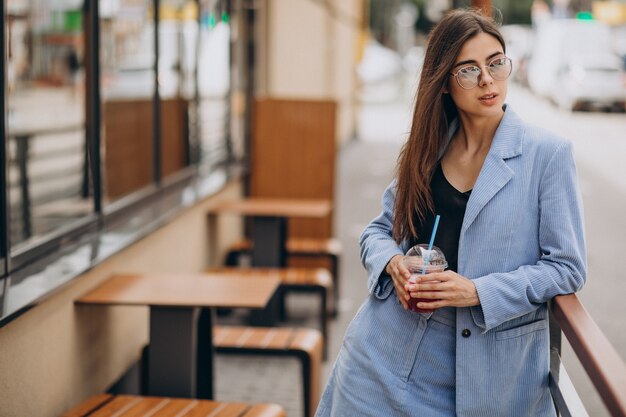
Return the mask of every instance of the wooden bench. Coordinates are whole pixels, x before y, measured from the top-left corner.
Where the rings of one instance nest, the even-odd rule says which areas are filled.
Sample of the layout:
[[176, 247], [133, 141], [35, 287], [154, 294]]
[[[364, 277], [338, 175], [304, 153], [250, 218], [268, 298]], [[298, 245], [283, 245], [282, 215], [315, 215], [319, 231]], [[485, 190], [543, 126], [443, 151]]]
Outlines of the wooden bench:
[[320, 398], [321, 365], [322, 357], [322, 335], [318, 330], [312, 329], [278, 327], [274, 328], [241, 326], [215, 326], [213, 332], [213, 344], [217, 353], [270, 355], [275, 356], [294, 356], [302, 362], [302, 368], [304, 408], [304, 416], [313, 417]]
[[[289, 238], [286, 244], [286, 248], [288, 256], [288, 262], [294, 263], [303, 258], [320, 258], [328, 260], [330, 270], [333, 282], [334, 293], [329, 306], [331, 315], [336, 316], [338, 311], [339, 289], [339, 260], [341, 256], [342, 250], [341, 242], [337, 239], [333, 238]], [[224, 264], [228, 266], [235, 266], [240, 265], [240, 256], [251, 253], [252, 245], [249, 240], [243, 240], [236, 243], [229, 248]]]
[[100, 394], [92, 397], [63, 414], [62, 417], [102, 417], [106, 416], [127, 417], [156, 417], [175, 416], [179, 417], [190, 416], [233, 417], [285, 417], [286, 413], [281, 406], [274, 404], [258, 404], [252, 405], [243, 403], [227, 402], [181, 398], [155, 397], [147, 397], [141, 396]]
[[327, 356], [328, 336], [328, 317], [326, 313], [329, 298], [333, 296], [333, 284], [331, 275], [327, 269], [320, 268], [243, 268], [223, 267], [225, 268], [209, 268], [205, 272], [252, 278], [267, 275], [278, 275], [280, 282], [280, 290], [301, 292], [299, 291], [315, 292], [320, 296], [319, 328], [323, 337], [323, 356], [325, 360]]

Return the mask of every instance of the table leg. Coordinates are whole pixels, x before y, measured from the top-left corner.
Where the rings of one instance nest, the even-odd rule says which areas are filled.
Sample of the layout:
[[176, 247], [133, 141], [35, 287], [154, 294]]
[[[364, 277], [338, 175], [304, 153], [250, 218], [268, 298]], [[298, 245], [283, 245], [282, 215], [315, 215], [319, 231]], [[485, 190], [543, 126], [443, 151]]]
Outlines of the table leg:
[[214, 399], [214, 347], [212, 339], [212, 328], [215, 321], [214, 317], [215, 309], [204, 308], [200, 310], [200, 314], [197, 325], [198, 338], [197, 341], [197, 355], [196, 372], [197, 376], [196, 387], [197, 398], [206, 399]]
[[[255, 267], [282, 267], [286, 266], [286, 258], [287, 220], [283, 217], [258, 217], [254, 216], [252, 220], [252, 240], [253, 244], [251, 264]], [[252, 312], [249, 321], [251, 325], [260, 326], [274, 326], [279, 319], [283, 310], [284, 296], [280, 287], [270, 300], [265, 309]]]
[[252, 223], [252, 242], [254, 242], [252, 252], [252, 265], [256, 267], [284, 267], [286, 263], [287, 220], [282, 217], [253, 217]]
[[213, 379], [212, 310], [196, 308], [179, 308], [151, 307], [150, 316], [150, 345], [148, 361], [148, 381], [147, 386], [149, 395], [171, 396], [175, 397], [212, 399], [213, 395]]

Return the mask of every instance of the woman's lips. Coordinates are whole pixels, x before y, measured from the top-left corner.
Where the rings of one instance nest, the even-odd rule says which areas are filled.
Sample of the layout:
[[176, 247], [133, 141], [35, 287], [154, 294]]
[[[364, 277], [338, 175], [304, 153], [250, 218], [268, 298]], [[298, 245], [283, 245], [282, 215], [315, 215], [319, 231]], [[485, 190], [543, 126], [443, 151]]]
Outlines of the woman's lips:
[[489, 106], [494, 105], [498, 102], [497, 101], [498, 94], [494, 93], [489, 93], [480, 97], [479, 100], [482, 104]]

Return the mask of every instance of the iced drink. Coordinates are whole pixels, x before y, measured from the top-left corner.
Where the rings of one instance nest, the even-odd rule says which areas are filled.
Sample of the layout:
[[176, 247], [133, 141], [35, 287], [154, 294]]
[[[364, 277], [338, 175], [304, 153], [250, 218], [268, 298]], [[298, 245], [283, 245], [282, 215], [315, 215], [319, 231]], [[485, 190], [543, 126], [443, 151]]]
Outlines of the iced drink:
[[[434, 246], [429, 250], [427, 244], [420, 244], [413, 247], [408, 251], [403, 260], [404, 266], [408, 269], [411, 274], [408, 282], [415, 283], [417, 278], [421, 275], [436, 272], [444, 271], [448, 265], [443, 253], [438, 247]], [[410, 297], [408, 301], [410, 311], [421, 313], [432, 313], [433, 309], [424, 309], [416, 307], [418, 302], [432, 302], [436, 299], [426, 299]]]

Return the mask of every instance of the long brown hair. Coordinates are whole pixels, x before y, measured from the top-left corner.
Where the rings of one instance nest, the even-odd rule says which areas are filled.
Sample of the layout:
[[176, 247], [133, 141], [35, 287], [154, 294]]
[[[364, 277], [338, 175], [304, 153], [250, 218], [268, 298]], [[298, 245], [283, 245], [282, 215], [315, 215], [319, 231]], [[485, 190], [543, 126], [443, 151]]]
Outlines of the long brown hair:
[[449, 94], [444, 94], [450, 78], [450, 72], [465, 42], [480, 33], [486, 33], [495, 37], [505, 49], [504, 41], [494, 21], [474, 10], [458, 9], [450, 12], [433, 28], [429, 35], [417, 95], [410, 134], [400, 153], [396, 170], [397, 182], [393, 222], [393, 238], [398, 242], [417, 236], [417, 225], [423, 222], [428, 212], [434, 210], [429, 185], [442, 146], [447, 141], [449, 124], [459, 114]]

